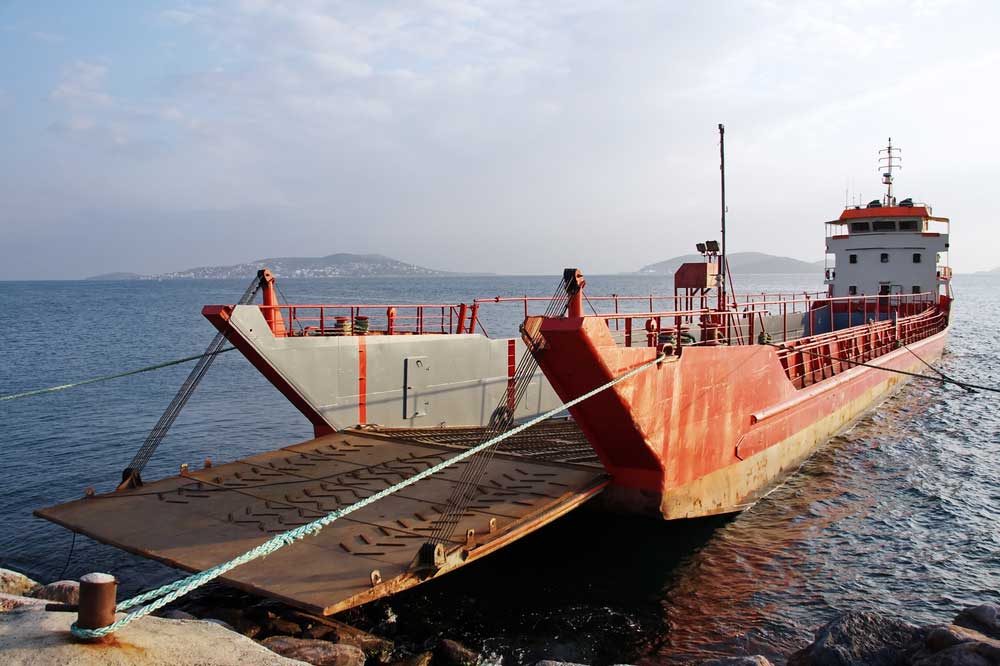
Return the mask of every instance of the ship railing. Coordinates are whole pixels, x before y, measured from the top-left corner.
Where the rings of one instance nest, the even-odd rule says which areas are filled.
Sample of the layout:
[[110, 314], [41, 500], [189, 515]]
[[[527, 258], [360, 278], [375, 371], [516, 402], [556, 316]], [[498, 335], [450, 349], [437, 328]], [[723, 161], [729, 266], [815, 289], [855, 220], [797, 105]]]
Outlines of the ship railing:
[[461, 304], [419, 303], [413, 304], [306, 304], [259, 305], [267, 320], [280, 315], [282, 325], [277, 328], [289, 337], [308, 336], [397, 335], [428, 334], [447, 334], [471, 332], [477, 325], [476, 308]]
[[939, 309], [928, 303], [926, 308], [918, 313], [886, 320], [875, 321], [797, 340], [781, 346], [777, 353], [787, 375], [796, 388], [803, 388], [863, 363], [867, 363], [904, 345], [908, 345], [941, 331], [947, 324], [947, 316]]
[[[268, 321], [280, 317], [281, 325], [275, 327], [279, 336], [330, 336], [481, 333], [489, 338], [491, 329], [515, 335], [517, 326], [526, 316], [543, 313], [551, 297], [525, 296], [477, 298], [470, 303], [356, 304], [284, 304], [260, 307]], [[674, 310], [676, 304], [689, 297], [677, 295], [613, 295], [588, 297], [589, 307], [598, 313], [619, 314], [667, 309]], [[792, 303], [792, 312], [822, 292], [784, 292], [769, 294], [740, 294], [732, 297], [731, 308], [741, 307], [763, 297], [779, 302]]]
[[816, 297], [812, 295], [796, 298], [778, 299], [766, 294], [760, 299], [731, 304], [730, 309], [722, 313], [711, 307], [590, 315], [604, 320], [617, 344], [627, 347], [668, 345], [679, 349], [688, 346], [741, 345], [769, 342], [783, 343], [823, 332], [830, 332], [862, 324], [915, 315], [937, 304], [935, 293], [924, 292], [915, 294], [896, 294], [876, 296]]
[[[596, 296], [585, 295], [585, 310], [595, 315], [617, 315], [609, 320], [617, 331], [623, 331], [623, 323], [628, 316], [636, 316], [651, 312], [695, 311], [694, 302], [699, 300], [707, 309], [709, 300], [714, 307], [716, 302], [714, 295], [693, 296], [677, 294], [621, 295], [617, 294]], [[735, 309], [757, 302], [788, 303], [791, 311], [806, 310], [810, 301], [825, 296], [825, 291], [763, 292], [729, 294], [730, 308]], [[477, 298], [472, 302], [479, 307], [495, 304], [518, 309], [521, 318], [542, 314], [550, 301], [550, 297], [522, 296], [497, 296], [490, 298]]]

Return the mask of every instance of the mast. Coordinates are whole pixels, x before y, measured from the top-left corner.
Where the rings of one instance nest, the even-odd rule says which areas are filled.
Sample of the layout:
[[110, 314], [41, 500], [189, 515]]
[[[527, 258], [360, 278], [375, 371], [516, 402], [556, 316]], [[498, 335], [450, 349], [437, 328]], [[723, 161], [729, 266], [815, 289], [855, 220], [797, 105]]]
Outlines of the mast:
[[[899, 154], [902, 150], [892, 146], [891, 137], [889, 137], [887, 147], [879, 151], [880, 155], [879, 160], [879, 169], [883, 170], [883, 184], [887, 186], [887, 192], [884, 198], [883, 206], [894, 206], [896, 202], [893, 193], [893, 179], [892, 172], [894, 168], [901, 169], [901, 158]], [[885, 156], [881, 156], [884, 152]]]
[[725, 171], [724, 132], [724, 126], [721, 122], [718, 126], [720, 139], [720, 164], [721, 186], [721, 253], [719, 258], [718, 283], [718, 307], [720, 311], [727, 309], [726, 288], [727, 270], [726, 247], [726, 218]]

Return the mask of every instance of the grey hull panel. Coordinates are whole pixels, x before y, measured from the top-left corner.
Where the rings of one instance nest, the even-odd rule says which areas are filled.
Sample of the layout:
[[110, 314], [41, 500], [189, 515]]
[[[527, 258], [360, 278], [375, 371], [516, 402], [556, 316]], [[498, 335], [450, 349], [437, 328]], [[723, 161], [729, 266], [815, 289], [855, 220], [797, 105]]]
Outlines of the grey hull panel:
[[[478, 334], [447, 334], [304, 337], [274, 337], [258, 306], [236, 306], [228, 322], [233, 332], [253, 348], [273, 373], [277, 374], [329, 425], [338, 430], [364, 423], [395, 427], [486, 426], [494, 409], [507, 393], [510, 370], [511, 344], [516, 364], [527, 350], [520, 339], [490, 339]], [[562, 404], [541, 372], [537, 371], [517, 409], [516, 418], [529, 418]]]

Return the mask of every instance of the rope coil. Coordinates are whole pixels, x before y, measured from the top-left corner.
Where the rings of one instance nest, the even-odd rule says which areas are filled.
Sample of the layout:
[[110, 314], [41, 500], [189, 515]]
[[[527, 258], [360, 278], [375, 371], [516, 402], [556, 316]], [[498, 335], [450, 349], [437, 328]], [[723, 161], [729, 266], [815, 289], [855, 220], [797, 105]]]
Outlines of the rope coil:
[[70, 629], [74, 636], [85, 639], [99, 638], [119, 630], [133, 621], [151, 613], [243, 564], [268, 555], [307, 536], [318, 534], [322, 529], [337, 520], [422, 480], [450, 466], [477, 454], [535, 425], [566, 411], [570, 408], [658, 364], [664, 358], [661, 354], [590, 391], [553, 409], [400, 482], [350, 505], [336, 510], [314, 521], [275, 536], [235, 558], [199, 573], [138, 595], [117, 605], [116, 611], [124, 611], [144, 603], [151, 602], [106, 626], [96, 629], [85, 629], [73, 624]]

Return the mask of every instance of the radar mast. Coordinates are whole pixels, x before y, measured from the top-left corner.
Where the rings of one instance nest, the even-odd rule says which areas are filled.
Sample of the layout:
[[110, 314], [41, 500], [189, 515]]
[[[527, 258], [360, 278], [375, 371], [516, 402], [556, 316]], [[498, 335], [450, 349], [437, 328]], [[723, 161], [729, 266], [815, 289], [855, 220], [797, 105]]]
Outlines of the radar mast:
[[889, 137], [887, 147], [880, 150], [879, 165], [878, 170], [882, 172], [883, 184], [887, 186], [887, 192], [883, 200], [883, 205], [888, 207], [896, 205], [896, 200], [893, 194], [893, 169], [901, 169], [901, 149], [893, 146]]

